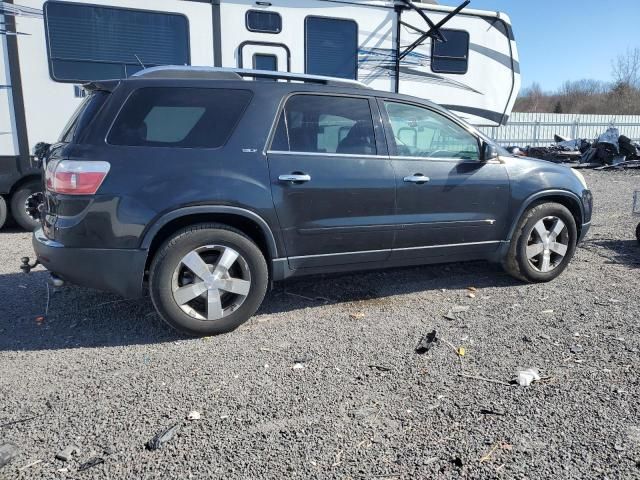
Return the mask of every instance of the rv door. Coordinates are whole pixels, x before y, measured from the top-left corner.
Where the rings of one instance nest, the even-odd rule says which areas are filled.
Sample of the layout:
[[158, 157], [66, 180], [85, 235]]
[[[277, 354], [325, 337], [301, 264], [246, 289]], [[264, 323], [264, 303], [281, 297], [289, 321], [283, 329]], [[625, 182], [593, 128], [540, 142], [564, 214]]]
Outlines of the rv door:
[[249, 69], [290, 72], [290, 51], [286, 45], [274, 43], [248, 41], [241, 44], [238, 51], [238, 67], [245, 69]]

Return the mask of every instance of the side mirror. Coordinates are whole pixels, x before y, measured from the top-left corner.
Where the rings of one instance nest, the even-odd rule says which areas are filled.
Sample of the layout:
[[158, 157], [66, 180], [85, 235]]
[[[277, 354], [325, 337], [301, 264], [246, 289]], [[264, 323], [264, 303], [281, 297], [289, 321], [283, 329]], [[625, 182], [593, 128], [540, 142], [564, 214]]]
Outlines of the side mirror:
[[499, 154], [498, 155], [498, 150], [494, 144], [485, 142], [483, 144], [482, 157], [482, 161], [486, 162], [494, 159], [498, 158]]

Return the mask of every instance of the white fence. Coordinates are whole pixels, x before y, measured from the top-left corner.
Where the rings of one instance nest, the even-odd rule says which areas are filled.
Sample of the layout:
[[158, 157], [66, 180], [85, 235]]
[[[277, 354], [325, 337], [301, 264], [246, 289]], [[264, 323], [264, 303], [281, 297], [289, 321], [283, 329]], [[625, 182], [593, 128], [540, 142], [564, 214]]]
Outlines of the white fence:
[[594, 139], [608, 128], [613, 126], [619, 129], [620, 133], [636, 141], [640, 141], [640, 115], [591, 115], [569, 114], [535, 113], [512, 113], [507, 125], [500, 127], [486, 127], [480, 128], [483, 132], [503, 145], [532, 146], [544, 146], [554, 142], [554, 133], [573, 139], [579, 138]]

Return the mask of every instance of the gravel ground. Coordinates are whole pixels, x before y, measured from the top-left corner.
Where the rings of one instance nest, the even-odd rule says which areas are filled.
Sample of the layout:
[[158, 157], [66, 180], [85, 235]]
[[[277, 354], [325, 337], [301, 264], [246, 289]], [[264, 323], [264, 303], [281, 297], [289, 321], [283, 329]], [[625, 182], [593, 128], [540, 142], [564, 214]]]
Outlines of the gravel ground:
[[[638, 173], [586, 172], [597, 201], [592, 230], [567, 272], [553, 283], [527, 286], [510, 279], [498, 267], [483, 262], [423, 267], [291, 281], [269, 294], [258, 315], [236, 332], [215, 338], [185, 339], [161, 325], [148, 300], [126, 301], [105, 293], [69, 287], [52, 294], [47, 308], [46, 274], [41, 270], [26, 276], [16, 272], [19, 256], [32, 254], [28, 233], [0, 232], [0, 441], [15, 441], [21, 455], [0, 471], [0, 478], [410, 478], [640, 478], [639, 284], [640, 250], [633, 237], [638, 218], [630, 216], [632, 191], [640, 188]], [[539, 367], [543, 380], [527, 388], [507, 384], [519, 367]], [[147, 451], [143, 445], [157, 432], [180, 423], [179, 433], [159, 451]], [[435, 328], [441, 340], [423, 356], [413, 353], [418, 339]], [[68, 462], [55, 459], [55, 453], [74, 443], [81, 452]], [[442, 316], [457, 304], [471, 307], [451, 321]], [[105, 461], [83, 472], [79, 467], [93, 456]], [[185, 420], [192, 409], [201, 413], [200, 420]], [[477, 287], [476, 298], [469, 298], [467, 287]], [[464, 358], [455, 354], [458, 347], [466, 348]]]

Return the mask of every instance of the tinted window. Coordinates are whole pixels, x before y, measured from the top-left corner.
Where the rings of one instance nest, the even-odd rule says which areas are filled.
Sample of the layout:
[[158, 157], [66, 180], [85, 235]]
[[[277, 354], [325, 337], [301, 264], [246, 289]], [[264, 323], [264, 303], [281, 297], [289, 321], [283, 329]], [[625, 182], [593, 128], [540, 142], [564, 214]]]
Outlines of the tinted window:
[[358, 31], [357, 25], [355, 21], [317, 17], [306, 17], [305, 35], [306, 61], [305, 70], [307, 74], [312, 74], [351, 79], [357, 79]]
[[385, 102], [386, 108], [393, 133], [396, 150], [396, 155], [405, 156], [439, 158], [456, 158], [476, 160], [480, 159], [478, 140], [463, 128], [445, 117], [428, 109], [400, 103]]
[[49, 58], [51, 75], [54, 80], [78, 82], [127, 77], [141, 69], [141, 63], [148, 67], [162, 65], [184, 65], [190, 63], [189, 50], [189, 29], [187, 19], [182, 15], [69, 3], [47, 2], [45, 6]]
[[302, 152], [376, 155], [376, 149], [373, 123], [368, 99], [342, 97], [298, 95], [288, 100], [278, 124], [272, 146], [272, 150]]
[[74, 138], [81, 133], [94, 117], [109, 95], [109, 93], [102, 91], [95, 91], [86, 97], [79, 106], [63, 130], [63, 132], [59, 141], [67, 143], [72, 142]]
[[432, 38], [432, 54], [431, 65], [432, 71], [440, 73], [446, 73], [463, 74], [467, 72], [468, 66], [469, 42], [469, 36], [468, 32], [463, 31], [442, 29], [441, 31], [446, 39], [445, 43]]
[[173, 88], [152, 87], [138, 89], [130, 96], [116, 120], [108, 137], [108, 143], [116, 145], [191, 148], [216, 148], [225, 144], [250, 101], [252, 94], [245, 90], [195, 88]]
[[249, 10], [246, 15], [246, 26], [249, 31], [267, 33], [272, 33], [276, 34], [281, 32], [282, 28], [282, 21], [281, 17], [278, 13], [253, 10]]

